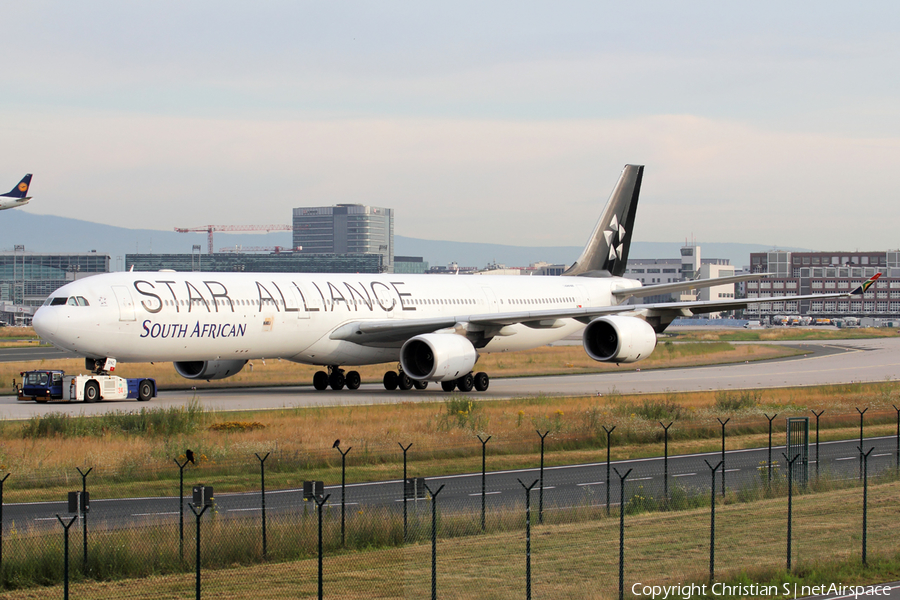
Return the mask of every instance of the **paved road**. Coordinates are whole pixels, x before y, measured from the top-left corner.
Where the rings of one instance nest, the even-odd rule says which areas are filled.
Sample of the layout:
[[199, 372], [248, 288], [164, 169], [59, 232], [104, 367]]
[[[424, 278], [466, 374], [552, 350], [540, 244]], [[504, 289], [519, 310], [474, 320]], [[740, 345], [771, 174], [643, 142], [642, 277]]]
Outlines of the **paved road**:
[[0, 348], [0, 362], [16, 362], [65, 359], [80, 357], [74, 353], [47, 346], [35, 346], [30, 347], [14, 348]]
[[[874, 382], [900, 378], [900, 338], [828, 342], [788, 343], [807, 351], [806, 355], [788, 359], [692, 368], [641, 370], [639, 365], [622, 366], [620, 371], [597, 374], [523, 378], [493, 379], [488, 392], [471, 394], [475, 399], [500, 399], [538, 395], [604, 395], [614, 391], [622, 393], [648, 393], [767, 388], [832, 384], [862, 381]], [[155, 406], [181, 406], [196, 397], [207, 407], [221, 411], [294, 407], [427, 401], [434, 402], [446, 397], [439, 387], [432, 383], [426, 391], [388, 392], [379, 384], [366, 384], [356, 391], [315, 391], [311, 385], [285, 387], [189, 390], [165, 392], [151, 402]], [[134, 401], [83, 404], [49, 403], [41, 406], [31, 402], [18, 403], [13, 396], [0, 397], [0, 411], [8, 419], [25, 419], [37, 414], [63, 411], [72, 414], [99, 414], [113, 410], [137, 409], [143, 406]]]
[[[641, 485], [641, 496], [657, 498], [664, 497], [664, 486], [705, 492], [709, 490], [711, 475], [707, 461], [714, 466], [722, 459], [719, 452], [668, 457], [668, 479], [665, 475], [663, 457], [612, 462], [611, 467], [622, 474], [632, 469], [626, 481], [626, 498]], [[543, 501], [544, 511], [585, 504], [606, 505], [606, 462], [548, 467], [544, 469]], [[121, 527], [156, 520], [171, 521], [178, 512], [178, 497], [92, 500], [90, 519], [95, 526]], [[808, 477], [814, 479], [817, 463], [822, 474], [840, 478], [858, 478], [860, 471], [858, 440], [822, 442], [818, 464], [814, 443], [810, 447]], [[524, 492], [519, 480], [529, 485], [540, 478], [539, 468], [489, 472], [486, 477], [486, 510], [524, 504]], [[481, 503], [481, 476], [479, 472], [428, 478], [427, 483], [431, 489], [446, 486], [439, 496], [442, 509], [478, 511]], [[726, 487], [730, 489], [759, 485], [767, 479], [768, 448], [734, 450], [726, 453], [724, 471]], [[392, 507], [398, 511], [402, 505], [403, 490], [400, 478], [385, 481], [354, 483], [346, 485], [345, 506]], [[56, 527], [56, 513], [64, 514], [67, 508], [64, 502], [5, 504], [4, 518], [6, 524]], [[219, 516], [239, 518], [261, 512], [261, 493], [215, 494]], [[870, 476], [897, 464], [897, 439], [893, 437], [866, 438], [865, 449], [875, 448], [869, 458]], [[303, 505], [302, 489], [267, 490], [266, 499], [267, 515], [296, 515]], [[777, 479], [779, 470], [785, 472], [784, 445], [772, 449], [773, 477]], [[340, 506], [340, 485], [328, 485], [325, 489], [332, 512]], [[618, 504], [620, 487], [616, 472], [612, 469], [609, 490], [611, 504]], [[424, 500], [409, 500], [408, 509], [429, 510], [430, 504]], [[532, 504], [536, 510], [540, 508], [541, 494], [539, 485], [534, 488]], [[195, 482], [198, 477], [189, 467], [186, 471], [186, 482]], [[717, 491], [722, 483], [722, 469], [716, 475]], [[186, 493], [190, 496], [190, 484], [186, 483]]]

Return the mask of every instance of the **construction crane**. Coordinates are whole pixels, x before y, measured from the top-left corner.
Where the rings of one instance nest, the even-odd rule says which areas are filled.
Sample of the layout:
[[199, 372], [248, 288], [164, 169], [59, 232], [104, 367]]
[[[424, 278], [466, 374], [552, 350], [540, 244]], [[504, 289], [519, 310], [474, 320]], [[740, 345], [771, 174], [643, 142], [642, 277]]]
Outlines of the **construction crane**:
[[224, 247], [219, 249], [219, 253], [232, 253], [255, 252], [272, 252], [277, 253], [298, 251], [302, 250], [302, 246], [291, 248], [280, 246], [242, 246], [238, 245], [233, 247]]
[[207, 225], [207, 226], [188, 228], [175, 228], [175, 232], [182, 233], [205, 232], [208, 234], [208, 254], [214, 254], [214, 247], [213, 236], [214, 232], [239, 232], [262, 231], [268, 232], [277, 231], [294, 231], [293, 225]]

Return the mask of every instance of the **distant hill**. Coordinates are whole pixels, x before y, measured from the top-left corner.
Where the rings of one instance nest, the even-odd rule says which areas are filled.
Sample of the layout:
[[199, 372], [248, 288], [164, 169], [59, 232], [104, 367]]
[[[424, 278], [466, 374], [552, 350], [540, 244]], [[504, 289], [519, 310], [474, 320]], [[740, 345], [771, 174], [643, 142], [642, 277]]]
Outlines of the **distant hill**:
[[[88, 252], [92, 250], [111, 255], [111, 269], [121, 269], [127, 253], [190, 253], [193, 245], [200, 245], [205, 254], [207, 247], [207, 235], [203, 233], [180, 234], [173, 231], [121, 228], [88, 221], [53, 216], [37, 215], [15, 209], [0, 212], [0, 251], [12, 251], [15, 245], [24, 244], [26, 251], [49, 253]], [[426, 240], [395, 235], [395, 255], [423, 257], [431, 266], [440, 266], [455, 262], [462, 266], [482, 267], [492, 262], [513, 266], [526, 266], [538, 260], [556, 264], [573, 262], [582, 250], [582, 246], [562, 246], [532, 247], [495, 244]], [[290, 247], [292, 240], [289, 231], [265, 234], [215, 234], [215, 249], [238, 246], [277, 246]], [[728, 258], [734, 265], [743, 266], [749, 263], [749, 253], [770, 249], [766, 245], [729, 243], [701, 243], [703, 258]], [[630, 254], [631, 258], [677, 258], [682, 244], [677, 242], [633, 242]]]

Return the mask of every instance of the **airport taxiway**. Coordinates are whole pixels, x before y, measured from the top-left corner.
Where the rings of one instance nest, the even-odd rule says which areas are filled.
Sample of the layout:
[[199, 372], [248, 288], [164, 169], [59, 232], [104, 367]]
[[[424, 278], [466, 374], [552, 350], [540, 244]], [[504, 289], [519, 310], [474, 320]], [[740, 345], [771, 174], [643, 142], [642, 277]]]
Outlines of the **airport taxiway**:
[[[620, 371], [590, 374], [492, 379], [488, 392], [470, 394], [477, 399], [501, 399], [542, 394], [558, 396], [624, 394], [754, 389], [900, 380], [900, 337], [822, 342], [783, 342], [808, 351], [803, 355], [785, 359], [687, 368], [642, 370], [639, 363], [622, 366]], [[208, 408], [223, 411], [288, 408], [309, 406], [382, 404], [401, 402], [437, 402], [447, 395], [433, 382], [426, 391], [387, 391], [379, 384], [364, 384], [359, 390], [317, 391], [310, 385], [252, 388], [228, 388], [166, 391], [149, 403], [154, 406], [181, 406], [196, 397]], [[6, 419], [21, 419], [50, 412], [66, 412], [72, 414], [98, 414], [114, 410], [133, 410], [148, 406], [135, 401], [107, 402], [87, 404], [17, 402], [14, 396], [0, 397], [0, 410]]]

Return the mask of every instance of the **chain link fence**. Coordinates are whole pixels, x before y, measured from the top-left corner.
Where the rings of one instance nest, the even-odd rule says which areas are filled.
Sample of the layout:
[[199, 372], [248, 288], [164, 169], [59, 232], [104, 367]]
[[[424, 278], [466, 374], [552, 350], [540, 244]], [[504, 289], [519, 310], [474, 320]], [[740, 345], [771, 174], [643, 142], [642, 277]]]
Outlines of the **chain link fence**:
[[[96, 466], [84, 477], [77, 472], [67, 479], [12, 474], [2, 485], [7, 493], [15, 485], [89, 491], [91, 509], [69, 529], [69, 593], [71, 598], [301, 598], [305, 597], [376, 598], [609, 598], [641, 594], [642, 586], [706, 584], [724, 577], [840, 560], [895, 556], [896, 544], [891, 533], [898, 516], [898, 437], [863, 438], [867, 501], [864, 531], [861, 439], [810, 444], [805, 480], [790, 479], [783, 426], [772, 447], [729, 451], [726, 425], [726, 451], [606, 462], [606, 448], [597, 452], [599, 461], [580, 465], [545, 465], [538, 449], [558, 442], [539, 429], [531, 440], [534, 468], [490, 471], [491, 456], [520, 450], [528, 441], [508, 445], [474, 439], [471, 455], [486, 456], [486, 472], [430, 477], [416, 468], [417, 447], [408, 450], [410, 480], [361, 481], [346, 475], [322, 486], [271, 486], [272, 477], [292, 469], [290, 462], [274, 453], [265, 461], [266, 491], [262, 493], [262, 455], [241, 456], [239, 462], [211, 469], [189, 465], [184, 470], [184, 500], [179, 501], [179, 463], [151, 475], [168, 486], [170, 494], [146, 497]], [[67, 502], [7, 503], [3, 506], [0, 578], [3, 598], [61, 598], [65, 573], [63, 528], [56, 516], [71, 518]], [[192, 512], [194, 487], [202, 484], [226, 490], [235, 477], [258, 482], [253, 492], [214, 493], [200, 518]], [[373, 457], [348, 446], [331, 458], [349, 468]], [[660, 424], [659, 436], [677, 437], [677, 428]], [[126, 488], [133, 497], [116, 498], [111, 491]], [[615, 431], [609, 437], [615, 451]]]

